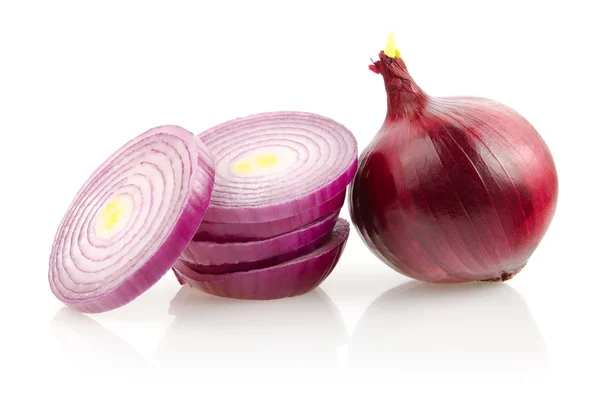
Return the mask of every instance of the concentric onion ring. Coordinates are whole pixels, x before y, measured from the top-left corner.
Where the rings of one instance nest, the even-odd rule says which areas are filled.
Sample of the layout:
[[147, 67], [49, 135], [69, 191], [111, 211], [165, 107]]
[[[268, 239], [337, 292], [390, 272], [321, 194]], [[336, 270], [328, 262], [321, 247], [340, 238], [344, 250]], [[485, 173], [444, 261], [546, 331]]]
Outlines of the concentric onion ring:
[[69, 207], [56, 233], [49, 264], [49, 284], [54, 295], [66, 304], [84, 312], [100, 312], [110, 310], [128, 303], [158, 281], [171, 267], [193, 237], [208, 207], [214, 180], [214, 163], [206, 146], [190, 132], [178, 126], [162, 126], [151, 129], [124, 145], [99, 167], [84, 184]]
[[342, 125], [330, 119], [316, 114], [297, 112], [276, 112], [258, 114], [232, 120], [209, 129], [198, 136], [205, 142], [215, 159], [216, 175], [215, 184], [210, 206], [205, 216], [206, 221], [217, 223], [244, 223], [267, 222], [293, 216], [316, 207], [332, 199], [346, 188], [355, 174], [357, 166], [357, 143], [352, 133]]

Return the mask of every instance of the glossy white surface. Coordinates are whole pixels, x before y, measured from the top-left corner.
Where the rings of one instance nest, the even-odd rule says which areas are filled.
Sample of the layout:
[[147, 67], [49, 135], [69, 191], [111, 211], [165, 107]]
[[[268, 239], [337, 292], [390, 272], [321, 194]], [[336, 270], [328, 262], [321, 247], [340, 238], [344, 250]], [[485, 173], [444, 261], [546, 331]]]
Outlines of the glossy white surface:
[[[595, 37], [600, 35], [592, 2], [574, 1], [562, 4], [515, 1], [391, 2], [263, 2], [103, 2], [93, 7], [85, 2], [1, 2], [0, 7], [0, 116], [4, 151], [0, 157], [3, 269], [0, 285], [0, 396], [43, 395], [234, 395], [417, 395], [596, 396], [600, 353], [598, 229], [598, 98], [600, 65]], [[47, 281], [47, 263], [54, 232], [72, 197], [95, 167], [128, 139], [156, 125], [173, 123], [198, 132], [228, 119], [257, 112], [279, 110], [313, 111], [338, 120], [356, 134], [361, 151], [380, 127], [386, 109], [383, 82], [366, 67], [383, 46], [389, 30], [395, 30], [399, 48], [417, 82], [432, 95], [478, 95], [496, 99], [518, 110], [536, 126], [553, 152], [559, 170], [560, 190], [558, 210], [549, 232], [523, 272], [504, 285], [435, 286], [413, 282], [383, 265], [368, 251], [354, 230], [338, 267], [319, 289], [302, 297], [268, 302], [241, 302], [212, 297], [178, 285], [170, 273], [132, 304], [108, 313], [87, 316], [67, 309], [51, 294]]]

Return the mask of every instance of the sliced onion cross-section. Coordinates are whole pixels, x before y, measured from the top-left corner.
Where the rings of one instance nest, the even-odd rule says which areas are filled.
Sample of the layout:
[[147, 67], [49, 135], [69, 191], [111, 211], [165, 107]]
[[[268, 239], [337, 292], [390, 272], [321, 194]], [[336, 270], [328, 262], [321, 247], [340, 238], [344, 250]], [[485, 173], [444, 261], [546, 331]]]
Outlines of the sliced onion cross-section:
[[208, 147], [215, 160], [216, 173], [214, 189], [210, 205], [204, 220], [210, 223], [254, 223], [269, 222], [292, 217], [320, 206], [334, 198], [344, 191], [355, 175], [357, 167], [357, 144], [354, 135], [342, 125], [328, 118], [316, 114], [299, 112], [275, 112], [257, 114], [228, 121], [205, 131], [198, 136]]
[[177, 126], [161, 126], [149, 130], [130, 141], [113, 154], [92, 174], [79, 191], [67, 210], [56, 233], [50, 257], [48, 275], [50, 287], [55, 296], [67, 305], [84, 312], [102, 312], [119, 307], [131, 301], [155, 283], [171, 268], [195, 234], [208, 207], [215, 176], [214, 163], [207, 147], [189, 131]]

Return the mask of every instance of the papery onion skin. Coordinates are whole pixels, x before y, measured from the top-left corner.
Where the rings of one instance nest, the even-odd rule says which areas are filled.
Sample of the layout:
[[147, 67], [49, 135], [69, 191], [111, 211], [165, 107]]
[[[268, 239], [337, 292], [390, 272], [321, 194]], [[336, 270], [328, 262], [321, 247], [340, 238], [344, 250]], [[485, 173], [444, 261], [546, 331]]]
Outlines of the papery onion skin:
[[366, 244], [378, 257], [393, 269], [411, 278], [430, 282], [453, 283], [475, 281], [503, 281], [511, 278], [523, 268], [547, 231], [556, 209], [558, 192], [558, 181], [554, 161], [547, 145], [531, 124], [515, 111], [497, 102], [483, 98], [463, 97], [434, 98], [427, 95], [411, 78], [402, 59], [388, 56], [382, 51], [379, 58], [370, 69], [383, 75], [388, 99], [388, 112], [383, 125], [373, 140], [360, 156], [357, 174], [350, 188], [350, 211], [352, 220]]
[[288, 233], [264, 240], [247, 242], [240, 242], [218, 243], [202, 241], [193, 241], [189, 244], [181, 255], [181, 259], [199, 273], [214, 274], [220, 274], [265, 268], [297, 257], [313, 251], [327, 240], [336, 223], [339, 211], [335, 211], [310, 224]]
[[[131, 140], [110, 156], [88, 179], [74, 198], [58, 228], [50, 257], [48, 279], [53, 294], [66, 305], [83, 312], [97, 313], [115, 309], [133, 300], [154, 284], [172, 267], [194, 235], [209, 205], [215, 172], [212, 158], [207, 147], [190, 132], [178, 126], [170, 125], [153, 128]], [[108, 225], [104, 236], [99, 235], [97, 229], [102, 215], [114, 201], [115, 197], [131, 206], [131, 210], [124, 210], [117, 201], [114, 205], [119, 209], [108, 214], [117, 215], [111, 222], [121, 229], [113, 233]], [[119, 227], [119, 220], [124, 212], [127, 220]]]
[[189, 285], [212, 295], [229, 298], [248, 300], [265, 300], [278, 299], [301, 295], [312, 290], [321, 284], [334, 269], [345, 247], [349, 234], [349, 222], [339, 217], [330, 240], [313, 252], [275, 266], [256, 270], [215, 275], [198, 273], [183, 261], [179, 260], [173, 267], [174, 272]]
[[321, 205], [287, 218], [267, 222], [247, 223], [215, 223], [207, 221], [202, 222], [195, 236], [195, 240], [219, 242], [219, 243], [256, 241], [270, 238], [290, 232], [314, 221], [330, 213], [338, 211], [343, 207], [346, 197], [346, 188], [341, 193]]
[[[356, 138], [345, 126], [327, 117], [307, 112], [282, 111], [256, 114], [230, 120], [208, 129], [197, 136], [208, 146], [215, 159], [216, 175], [212, 199], [203, 221], [215, 223], [248, 223], [267, 222], [288, 218], [317, 207], [332, 199], [346, 189], [356, 173], [358, 152]], [[288, 151], [288, 158], [293, 152], [296, 158], [289, 167], [270, 174], [244, 177], [232, 171], [235, 161], [267, 147]]]

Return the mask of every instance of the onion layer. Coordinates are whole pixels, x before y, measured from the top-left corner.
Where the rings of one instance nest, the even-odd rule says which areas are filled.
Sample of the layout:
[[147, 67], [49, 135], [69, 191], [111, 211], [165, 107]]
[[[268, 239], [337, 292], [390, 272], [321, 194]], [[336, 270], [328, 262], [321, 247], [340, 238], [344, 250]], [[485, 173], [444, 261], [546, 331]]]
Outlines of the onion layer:
[[380, 53], [380, 60], [371, 65], [372, 70], [383, 75], [388, 97], [388, 113], [382, 128], [361, 156], [359, 169], [351, 187], [350, 214], [363, 239], [373, 252], [392, 268], [412, 278], [434, 282], [464, 282], [480, 280], [502, 281], [510, 278], [523, 268], [546, 232], [555, 212], [558, 190], [556, 169], [549, 149], [532, 125], [512, 109], [492, 100], [466, 97], [434, 98], [425, 94], [410, 76], [402, 59], [395, 55], [392, 44], [390, 51]]
[[49, 284], [54, 295], [67, 305], [84, 312], [102, 312], [122, 306], [137, 297], [160, 279], [171, 267], [193, 237], [208, 207], [214, 180], [214, 164], [206, 146], [190, 132], [178, 126], [161, 126], [147, 131], [129, 142], [107, 159], [90, 177], [77, 194], [67, 211], [56, 234], [49, 261]]
[[242, 242], [262, 240], [267, 239], [290, 232], [314, 221], [332, 212], [338, 212], [343, 206], [346, 196], [346, 188], [343, 191], [330, 200], [319, 206], [290, 217], [267, 222], [247, 223], [214, 223], [207, 221], [202, 222], [195, 236], [195, 240], [210, 241], [223, 243], [226, 242]]
[[218, 274], [264, 268], [292, 259], [312, 251], [327, 240], [335, 225], [339, 211], [336, 211], [306, 226], [285, 234], [269, 239], [258, 241], [244, 242], [219, 243], [200, 241], [192, 241], [186, 248], [181, 256], [182, 260], [186, 261], [193, 269], [201, 273]]
[[261, 300], [276, 299], [300, 295], [314, 289], [329, 275], [336, 265], [343, 251], [349, 235], [349, 224], [345, 219], [338, 218], [330, 240], [313, 252], [278, 265], [257, 270], [214, 275], [198, 273], [184, 261], [178, 260], [173, 269], [177, 276], [191, 286], [213, 295], [231, 298]]
[[344, 191], [355, 175], [357, 163], [357, 144], [353, 134], [342, 125], [330, 119], [316, 114], [296, 112], [275, 112], [258, 114], [229, 121], [209, 129], [198, 136], [205, 142], [215, 159], [216, 169], [215, 185], [210, 205], [204, 220], [215, 223], [244, 223], [267, 222], [291, 217], [322, 205]]

